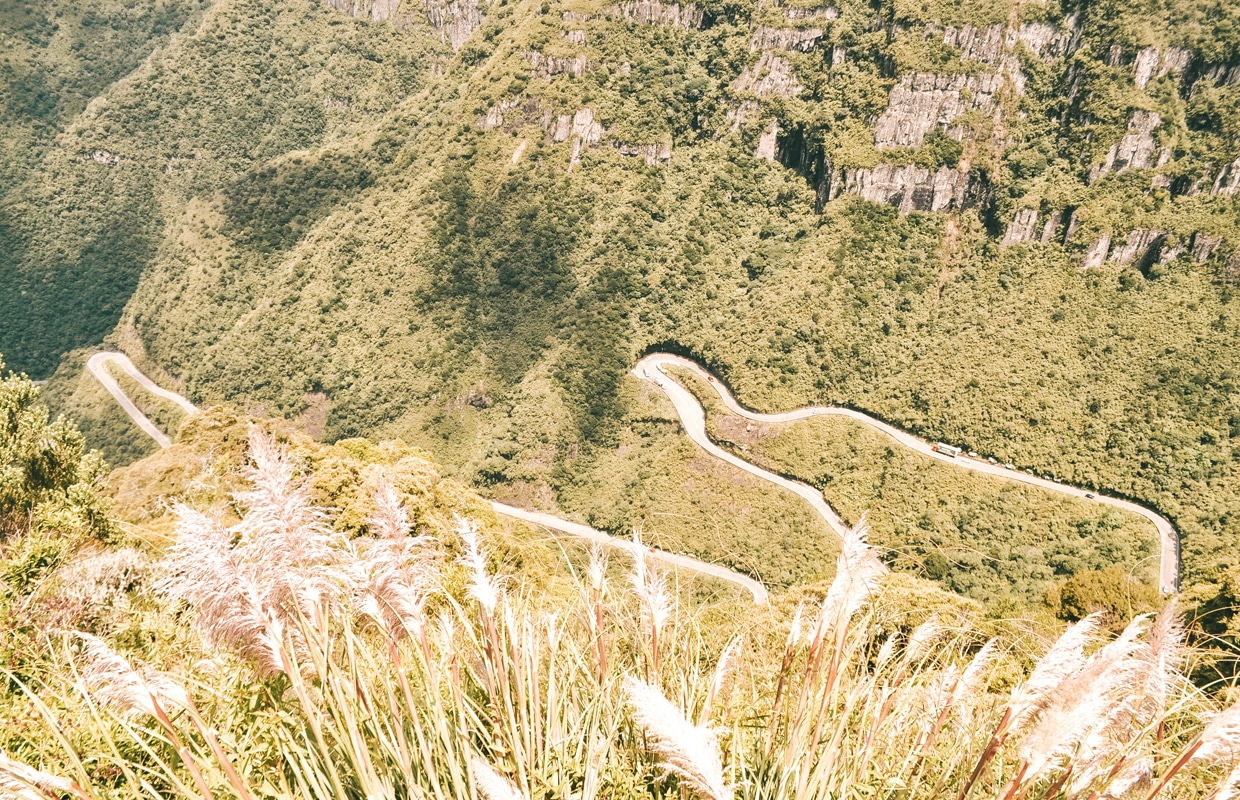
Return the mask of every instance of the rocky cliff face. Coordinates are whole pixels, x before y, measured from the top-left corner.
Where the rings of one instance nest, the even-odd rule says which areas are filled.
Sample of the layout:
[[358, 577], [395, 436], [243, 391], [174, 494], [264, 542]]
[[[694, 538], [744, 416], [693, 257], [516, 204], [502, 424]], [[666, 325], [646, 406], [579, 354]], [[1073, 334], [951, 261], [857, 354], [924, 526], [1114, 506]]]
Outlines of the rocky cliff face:
[[1134, 109], [1129, 116], [1128, 131], [1121, 140], [1110, 148], [1103, 163], [1090, 169], [1089, 182], [1092, 183], [1111, 172], [1123, 172], [1130, 168], [1144, 169], [1164, 165], [1172, 156], [1170, 148], [1159, 148], [1153, 134], [1162, 121], [1160, 115], [1155, 112]]
[[482, 24], [484, 16], [478, 0], [424, 0], [429, 23], [453, 49], [459, 51], [464, 44]]
[[581, 77], [589, 67], [589, 63], [584, 56], [560, 57], [548, 56], [536, 51], [530, 51], [525, 54], [530, 63], [530, 75], [535, 78], [546, 79], [559, 74], [569, 74], [575, 77]]
[[691, 3], [683, 6], [676, 4], [665, 5], [655, 0], [636, 0], [636, 2], [625, 2], [608, 8], [608, 15], [640, 24], [679, 27], [687, 30], [701, 28], [703, 20], [703, 12]]
[[873, 202], [896, 206], [902, 214], [918, 211], [937, 212], [967, 207], [968, 175], [958, 169], [943, 167], [933, 170], [912, 164], [899, 167], [881, 163], [872, 169], [845, 170], [843, 190]]
[[[1079, 52], [1126, 76], [1132, 92], [1152, 91], [1168, 78], [1190, 102], [1202, 87], [1225, 87], [1240, 82], [1240, 67], [1234, 59], [1200, 58], [1183, 46], [1131, 47], [1094, 41], [1082, 52], [1089, 9], [1062, 19], [983, 25], [910, 24], [876, 18], [867, 35], [885, 33], [888, 42], [924, 40], [946, 68], [890, 74], [885, 106], [868, 118], [874, 155], [839, 165], [819, 141], [822, 135], [785, 115], [816, 106], [820, 93], [853, 58], [873, 58], [863, 48], [850, 55], [856, 41], [836, 26], [847, 24], [836, 5], [787, 6], [777, 1], [753, 19], [746, 36], [751, 58], [738, 74], [727, 76], [723, 128], [712, 135], [744, 137], [755, 159], [779, 161], [802, 172], [815, 184], [818, 207], [845, 193], [896, 207], [901, 213], [958, 211], [986, 204], [1005, 209], [994, 184], [1008, 150], [1019, 144], [1013, 133], [1027, 112], [1020, 105], [1031, 80], [1054, 80], [1067, 105], [1054, 122], [1069, 139], [1073, 127], [1094, 124], [1084, 108], [1097, 93], [1097, 74], [1082, 68]], [[1085, 266], [1139, 263], [1157, 257], [1213, 253], [1218, 247], [1191, 246], [1192, 234], [1171, 235], [1160, 225], [1135, 225], [1136, 220], [1099, 223], [1099, 217], [1075, 213], [1089, 186], [1113, 187], [1104, 177], [1148, 170], [1147, 189], [1173, 196], [1199, 194], [1228, 198], [1240, 193], [1240, 159], [1235, 152], [1188, 175], [1176, 166], [1179, 117], [1172, 119], [1152, 98], [1130, 109], [1121, 134], [1112, 125], [1087, 134], [1076, 153], [1082, 199], [1052, 203], [1038, 197], [1008, 199], [999, 245], [1007, 247], [1029, 242], [1062, 244], [1075, 250]], [[577, 164], [582, 148], [606, 144], [655, 166], [671, 160], [673, 142], [632, 141], [631, 126], [623, 139], [609, 133], [621, 120], [600, 120], [589, 107], [561, 114], [562, 105], [524, 96], [495, 101], [476, 121], [480, 130], [515, 129], [524, 124], [541, 124], [549, 142], [570, 144], [570, 164]], [[600, 12], [562, 11], [561, 41], [584, 47], [601, 25], [620, 24], [680, 29], [691, 36], [713, 22], [693, 3], [629, 0], [601, 7]], [[596, 54], [550, 55], [535, 47], [521, 51], [531, 79], [582, 78], [589, 72], [628, 75], [629, 62], [589, 61]], [[475, 0], [423, 0], [431, 26], [457, 50], [482, 25], [484, 8]], [[323, 0], [344, 13], [381, 22], [409, 11], [397, 0]], [[935, 130], [961, 143], [964, 159], [959, 163], [918, 156]], [[801, 55], [819, 52], [828, 74], [798, 75], [817, 62]]]
[[770, 28], [763, 26], [758, 28], [751, 37], [750, 44], [751, 51], [775, 49], [802, 52], [808, 52], [815, 49], [825, 30], [815, 27], [801, 29]]
[[1003, 86], [1003, 79], [996, 74], [962, 75], [913, 74], [902, 77], [899, 82], [891, 91], [887, 110], [879, 117], [874, 127], [874, 142], [879, 149], [898, 147], [920, 147], [927, 133], [942, 126], [954, 138], [963, 138], [964, 130], [953, 123], [967, 111], [975, 110], [991, 116], [997, 109], [996, 95]]
[[788, 61], [770, 51], [763, 51], [758, 61], [743, 72], [733, 83], [731, 87], [735, 92], [752, 94], [759, 98], [776, 97], [793, 97], [801, 91], [801, 85], [797, 80]]
[[396, 13], [400, 5], [400, 0], [324, 0], [327, 5], [352, 17], [369, 19], [378, 23], [392, 18]]

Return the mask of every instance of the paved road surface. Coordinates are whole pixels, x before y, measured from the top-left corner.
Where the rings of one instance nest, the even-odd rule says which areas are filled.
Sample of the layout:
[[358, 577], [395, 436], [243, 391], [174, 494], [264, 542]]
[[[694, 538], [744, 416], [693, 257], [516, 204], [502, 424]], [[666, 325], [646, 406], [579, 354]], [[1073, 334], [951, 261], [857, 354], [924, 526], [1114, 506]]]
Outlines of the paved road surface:
[[[88, 369], [121, 406], [137, 426], [158, 443], [161, 448], [168, 448], [171, 443], [168, 437], [137, 408], [105, 368], [108, 363], [116, 364], [149, 391], [156, 395], [172, 401], [191, 414], [197, 411], [196, 407], [183, 396], [159, 387], [136, 368], [128, 357], [121, 353], [101, 352], [91, 356], [87, 363]], [[614, 537], [585, 525], [561, 519], [545, 513], [530, 511], [492, 501], [491, 506], [496, 513], [610, 546], [620, 547], [632, 553], [634, 544], [625, 538]], [[751, 593], [755, 602], [764, 605], [769, 601], [769, 592], [759, 581], [721, 566], [689, 557], [649, 548], [645, 556], [649, 559], [719, 578], [737, 585]]]
[[[519, 519], [526, 522], [570, 534], [609, 546], [619, 547], [632, 553], [635, 545], [627, 539], [615, 537], [582, 524], [567, 521], [548, 514], [517, 508], [492, 501], [491, 505], [495, 513]], [[765, 586], [757, 580], [721, 566], [689, 557], [655, 549], [648, 548], [646, 558], [715, 577], [739, 585], [751, 593], [756, 604], [765, 605], [769, 600], [769, 594]]]
[[[924, 455], [960, 467], [1107, 504], [1143, 516], [1156, 526], [1161, 539], [1160, 584], [1164, 592], [1177, 591], [1179, 580], [1178, 535], [1168, 520], [1142, 506], [1120, 499], [1097, 495], [1089, 499], [1087, 491], [965, 456], [951, 457], [936, 452], [930, 443], [855, 410], [835, 407], [809, 407], [776, 414], [763, 414], [744, 409], [721, 383], [696, 362], [670, 354], [656, 353], [644, 357], [632, 370], [640, 379], [653, 381], [668, 395], [690, 439], [716, 458], [794, 493], [806, 500], [834, 531], [842, 535], [847, 527], [817, 489], [761, 469], [714, 444], [705, 433], [705, 414], [696, 397], [660, 369], [665, 365], [677, 365], [691, 370], [710, 382], [730, 411], [744, 418], [763, 423], [785, 423], [822, 415], [845, 416], [882, 431], [901, 444]], [[156, 385], [140, 372], [123, 353], [97, 353], [87, 361], [88, 368], [135, 422], [162, 447], [170, 446], [169, 439], [136, 407], [104, 367], [113, 362], [153, 394], [172, 401], [191, 414], [198, 409], [184, 397]], [[494, 512], [590, 540], [631, 549], [633, 544], [589, 527], [538, 512], [528, 511], [493, 502]], [[757, 603], [767, 603], [768, 591], [759, 581], [721, 566], [654, 549], [647, 557], [730, 581], [750, 591]]]
[[932, 444], [855, 410], [843, 408], [814, 406], [776, 414], [757, 413], [742, 407], [725, 387], [704, 368], [694, 361], [666, 353], [653, 353], [639, 361], [632, 372], [641, 379], [657, 382], [672, 401], [690, 438], [710, 453], [744, 470], [785, 487], [807, 499], [838, 532], [843, 524], [816, 490], [806, 485], [790, 481], [760, 469], [717, 447], [705, 434], [704, 412], [694, 396], [660, 369], [664, 364], [687, 368], [709, 381], [730, 411], [749, 420], [765, 423], [785, 423], [822, 415], [844, 416], [880, 430], [899, 443], [924, 455], [956, 466], [1032, 485], [1119, 508], [1142, 516], [1154, 524], [1160, 536], [1161, 550], [1159, 583], [1164, 593], [1176, 592], [1179, 587], [1179, 549], [1178, 534], [1168, 520], [1144, 507], [1125, 500], [1105, 496], [963, 455], [954, 458], [935, 451]]
[[153, 439], [162, 448], [168, 448], [171, 443], [169, 437], [148, 419], [132, 402], [106, 368], [107, 364], [115, 364], [152, 394], [174, 402], [191, 415], [197, 410], [195, 406], [182, 396], [158, 386], [137, 369], [127, 355], [114, 352], [100, 352], [92, 355], [87, 362], [87, 368], [120, 405], [137, 426]]

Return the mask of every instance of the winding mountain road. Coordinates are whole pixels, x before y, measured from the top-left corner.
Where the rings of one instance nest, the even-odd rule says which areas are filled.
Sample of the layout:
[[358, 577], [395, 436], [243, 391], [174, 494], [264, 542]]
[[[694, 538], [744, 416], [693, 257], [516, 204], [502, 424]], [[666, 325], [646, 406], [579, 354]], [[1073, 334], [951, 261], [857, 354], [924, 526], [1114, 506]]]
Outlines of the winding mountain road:
[[669, 396], [688, 435], [697, 444], [715, 456], [743, 470], [795, 492], [810, 502], [837, 532], [844, 531], [844, 524], [814, 488], [767, 472], [719, 448], [706, 436], [704, 414], [701, 404], [689, 391], [663, 372], [662, 366], [679, 366], [690, 370], [708, 381], [731, 412], [746, 419], [763, 423], [786, 423], [824, 415], [844, 416], [883, 432], [900, 444], [926, 456], [959, 467], [1031, 485], [1118, 508], [1141, 516], [1153, 523], [1159, 534], [1161, 547], [1159, 583], [1163, 593], [1173, 593], [1179, 589], [1179, 541], [1177, 532], [1168, 520], [1143, 506], [1124, 500], [1105, 496], [963, 455], [951, 457], [935, 451], [932, 444], [858, 411], [841, 407], [813, 406], [776, 414], [754, 412], [741, 406], [722, 383], [696, 361], [665, 353], [654, 353], [642, 358], [632, 371], [640, 379], [653, 381]]
[[118, 403], [136, 425], [162, 448], [168, 448], [171, 443], [169, 437], [145, 416], [131, 400], [106, 368], [108, 364], [115, 364], [148, 391], [155, 395], [168, 400], [180, 406], [186, 413], [191, 414], [197, 410], [193, 404], [182, 396], [158, 386], [137, 369], [126, 354], [115, 352], [100, 352], [92, 355], [85, 366]]
[[[853, 409], [813, 406], [776, 414], [757, 413], [743, 407], [713, 375], [695, 361], [665, 353], [653, 353], [641, 359], [632, 370], [639, 379], [653, 382], [669, 397], [689, 438], [709, 454], [744, 471], [798, 495], [811, 505], [837, 534], [842, 535], [848, 527], [816, 488], [764, 470], [719, 447], [707, 436], [704, 409], [691, 392], [663, 371], [663, 366], [679, 366], [692, 371], [709, 382], [731, 413], [761, 423], [786, 423], [824, 415], [844, 416], [880, 430], [898, 443], [928, 457], [960, 467], [1116, 507], [1146, 517], [1157, 528], [1161, 541], [1160, 586], [1165, 594], [1179, 590], [1179, 537], [1169, 521], [1149, 509], [1128, 501], [1105, 496], [962, 455], [953, 458], [936, 451], [930, 443]], [[189, 414], [198, 410], [189, 400], [150, 381], [123, 353], [103, 352], [92, 355], [86, 366], [141, 430], [166, 449], [171, 440], [138, 409], [105, 367], [115, 363], [149, 392], [177, 404]], [[582, 524], [492, 501], [495, 513], [610, 546], [633, 550], [633, 543]], [[750, 592], [757, 604], [766, 604], [769, 598], [768, 590], [757, 580], [716, 564], [651, 548], [645, 557], [731, 582]]]
[[[114, 352], [98, 352], [88, 359], [87, 368], [117, 402], [136, 425], [163, 449], [171, 446], [170, 438], [142, 413], [106, 369], [107, 364], [115, 364], [147, 390], [178, 405], [190, 415], [198, 409], [185, 397], [160, 387], [144, 375], [125, 354]], [[545, 513], [526, 510], [491, 501], [491, 507], [495, 513], [604, 545], [621, 548], [635, 555], [640, 552], [630, 540], [614, 536], [585, 525], [561, 519]], [[716, 564], [652, 548], [645, 548], [644, 555], [647, 559], [718, 578], [736, 585], [749, 592], [756, 604], [763, 605], [769, 603], [769, 592], [762, 583], [748, 576]]]

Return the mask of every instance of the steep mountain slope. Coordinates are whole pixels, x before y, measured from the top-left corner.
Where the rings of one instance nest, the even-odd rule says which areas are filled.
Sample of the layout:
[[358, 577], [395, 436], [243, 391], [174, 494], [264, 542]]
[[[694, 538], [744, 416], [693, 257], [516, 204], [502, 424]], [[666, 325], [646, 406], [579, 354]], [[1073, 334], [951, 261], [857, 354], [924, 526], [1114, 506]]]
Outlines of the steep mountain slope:
[[4, 267], [32, 294], [1, 316], [0, 345], [17, 366], [47, 372], [59, 350], [103, 335], [129, 300], [117, 337], [207, 403], [226, 400], [288, 416], [326, 411], [326, 436], [400, 435], [497, 494], [563, 504], [612, 529], [633, 521], [598, 492], [628, 474], [621, 496], [640, 496], [656, 478], [636, 465], [663, 434], [641, 415], [625, 370], [641, 350], [666, 341], [702, 356], [750, 405], [775, 408], [822, 401], [859, 405], [906, 427], [1066, 479], [1139, 497], [1171, 514], [1183, 531], [1188, 583], [1211, 581], [1240, 555], [1232, 545], [1240, 501], [1232, 437], [1240, 435], [1232, 280], [1236, 272], [1240, 32], [1234, 4], [880, 3], [619, 3], [334, 2], [217, 2], [193, 35], [171, 44], [72, 124], [31, 180], [12, 192]]

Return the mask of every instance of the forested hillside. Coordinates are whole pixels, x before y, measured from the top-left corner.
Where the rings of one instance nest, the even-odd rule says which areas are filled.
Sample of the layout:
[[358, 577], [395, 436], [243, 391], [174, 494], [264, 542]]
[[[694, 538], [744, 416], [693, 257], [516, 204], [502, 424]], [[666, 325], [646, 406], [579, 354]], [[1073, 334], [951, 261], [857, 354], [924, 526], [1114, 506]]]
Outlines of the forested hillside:
[[852, 404], [914, 431], [1080, 484], [1134, 497], [1169, 514], [1183, 533], [1186, 581], [1200, 600], [1229, 605], [1228, 569], [1240, 569], [1240, 354], [1233, 282], [1240, 271], [1240, 9], [1222, 0], [1161, 3], [955, 2], [636, 2], [219, 0], [71, 120], [0, 203], [1, 345], [14, 367], [47, 376], [63, 352], [108, 335], [182, 383], [195, 400], [292, 417], [325, 416], [324, 436], [395, 435], [430, 451], [453, 472], [495, 494], [570, 511], [617, 530], [639, 516], [602, 498], [654, 495], [665, 425], [645, 412], [627, 369], [642, 350], [666, 345], [701, 356], [752, 407], [783, 408], [812, 402]]

